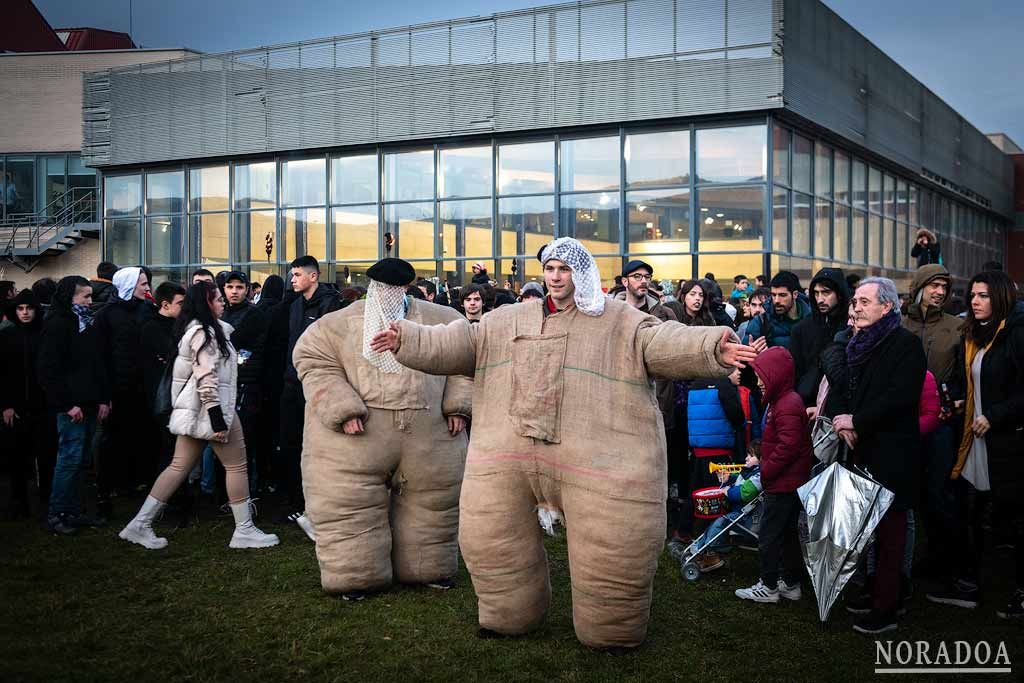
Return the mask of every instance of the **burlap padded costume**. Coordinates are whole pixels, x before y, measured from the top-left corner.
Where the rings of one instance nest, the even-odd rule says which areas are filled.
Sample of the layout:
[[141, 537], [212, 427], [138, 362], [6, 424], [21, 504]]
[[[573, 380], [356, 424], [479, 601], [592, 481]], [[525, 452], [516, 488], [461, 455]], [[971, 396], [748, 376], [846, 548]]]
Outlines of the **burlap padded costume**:
[[434, 328], [401, 321], [397, 359], [406, 366], [434, 374], [474, 375], [474, 423], [460, 502], [460, 545], [478, 597], [480, 626], [502, 633], [519, 635], [537, 626], [550, 605], [549, 575], [536, 510], [538, 504], [562, 510], [566, 523], [575, 628], [579, 640], [590, 647], [637, 646], [644, 640], [649, 618], [652, 583], [665, 535], [666, 447], [662, 417], [655, 398], [652, 377], [679, 379], [725, 376], [730, 372], [717, 361], [717, 349], [725, 328], [690, 328], [678, 323], [662, 322], [620, 301], [607, 300], [601, 316], [586, 316], [574, 307], [545, 316], [541, 299], [495, 309], [474, 326], [462, 321]]
[[[457, 574], [458, 501], [467, 447], [466, 433], [450, 436], [446, 416], [470, 416], [471, 381], [464, 377], [440, 377], [405, 369], [396, 374], [383, 373], [362, 356], [363, 300], [337, 312], [328, 314], [309, 327], [296, 344], [293, 360], [307, 400], [301, 465], [307, 514], [315, 526], [322, 585], [328, 593], [381, 589], [393, 582], [425, 583]], [[407, 319], [428, 325], [447, 323], [462, 318], [453, 309], [411, 299]], [[341, 424], [354, 417], [365, 419], [364, 434], [345, 435]]]

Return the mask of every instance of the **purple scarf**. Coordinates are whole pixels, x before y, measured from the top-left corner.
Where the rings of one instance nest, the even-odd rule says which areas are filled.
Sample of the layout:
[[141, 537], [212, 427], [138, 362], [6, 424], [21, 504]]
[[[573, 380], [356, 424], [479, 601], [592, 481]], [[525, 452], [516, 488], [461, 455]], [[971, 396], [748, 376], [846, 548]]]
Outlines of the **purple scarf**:
[[848, 366], [857, 366], [866, 362], [874, 348], [893, 332], [901, 326], [901, 319], [899, 311], [894, 307], [890, 312], [874, 324], [860, 331], [852, 337], [846, 348]]

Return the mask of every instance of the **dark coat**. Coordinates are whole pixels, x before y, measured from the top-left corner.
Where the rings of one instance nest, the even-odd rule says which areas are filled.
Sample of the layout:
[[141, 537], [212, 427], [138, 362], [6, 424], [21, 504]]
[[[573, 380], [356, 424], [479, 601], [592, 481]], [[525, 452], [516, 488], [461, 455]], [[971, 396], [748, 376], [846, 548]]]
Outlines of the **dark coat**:
[[852, 452], [855, 463], [868, 470], [875, 479], [896, 495], [892, 509], [905, 510], [913, 507], [918, 481], [920, 440], [919, 407], [926, 369], [926, 359], [921, 342], [914, 334], [900, 327], [879, 342], [865, 362], [849, 368], [846, 392], [848, 404], [847, 411], [851, 414], [858, 441]]
[[745, 344], [764, 336], [769, 348], [779, 346], [789, 348], [793, 328], [801, 321], [811, 315], [811, 308], [808, 302], [802, 297], [797, 297], [794, 305], [798, 312], [798, 316], [795, 320], [787, 315], [781, 316], [776, 315], [770, 303], [766, 304], [767, 310], [760, 315], [754, 317], [747, 325]]
[[1018, 302], [1007, 319], [1004, 329], [995, 338], [982, 360], [981, 371], [981, 382], [982, 412], [992, 427], [985, 437], [989, 455], [993, 458], [1024, 457], [1024, 303]]
[[244, 300], [241, 304], [226, 307], [222, 319], [234, 328], [230, 341], [238, 352], [247, 351], [252, 355], [239, 366], [237, 384], [242, 385], [262, 385], [264, 377], [265, 350], [270, 324], [270, 314], [266, 308], [260, 308]]
[[812, 280], [810, 287], [812, 294], [815, 284], [823, 283], [838, 294], [839, 300], [836, 306], [828, 313], [821, 313], [814, 305], [810, 316], [800, 321], [793, 327], [788, 348], [794, 358], [796, 374], [796, 390], [807, 407], [815, 404], [818, 388], [823, 377], [819, 362], [820, 355], [833, 340], [836, 334], [845, 328], [847, 324], [850, 295], [843, 270], [835, 268], [822, 268]]
[[[911, 257], [916, 258], [918, 268], [931, 264], [939, 264], [941, 261], [941, 247], [934, 233], [926, 229], [921, 229], [916, 233], [914, 245], [911, 251]], [[925, 248], [916, 242], [923, 235], [929, 236], [929, 244]]]
[[155, 398], [156, 388], [167, 365], [177, 354], [177, 346], [174, 336], [174, 327], [176, 319], [158, 315], [143, 325], [140, 332], [141, 354], [143, 369], [144, 385], [147, 399]]
[[108, 303], [119, 300], [117, 289], [111, 282], [104, 280], [94, 280], [89, 281], [92, 288], [92, 308], [97, 310]]
[[257, 306], [269, 314], [270, 319], [267, 338], [264, 353], [264, 387], [270, 395], [279, 396], [282, 390], [287, 362], [289, 334], [289, 322], [290, 308], [297, 295], [291, 290], [287, 290], [281, 300], [274, 302], [261, 300]]
[[114, 396], [137, 395], [142, 392], [144, 384], [143, 359], [141, 353], [141, 330], [144, 324], [152, 319], [156, 314], [154, 306], [146, 301], [135, 299], [126, 301], [118, 299], [110, 302], [97, 312], [94, 326], [99, 335], [103, 361], [107, 366], [107, 373], [110, 380], [110, 390]]
[[101, 339], [95, 323], [80, 333], [78, 318], [71, 310], [52, 307], [43, 327], [38, 355], [37, 370], [49, 406], [63, 413], [75, 406], [86, 409], [111, 401], [106, 363], [103, 358]]
[[285, 381], [298, 385], [299, 380], [292, 362], [292, 353], [296, 343], [304, 331], [314, 322], [327, 313], [340, 310], [341, 302], [336, 291], [321, 282], [308, 300], [301, 296], [297, 297], [291, 304], [289, 309], [288, 344], [286, 359]]
[[42, 313], [37, 306], [37, 317], [32, 323], [26, 324], [20, 323], [12, 310], [9, 317], [13, 324], [0, 332], [0, 402], [0, 411], [12, 408], [20, 415], [32, 412], [42, 412], [45, 408], [45, 397], [39, 384], [37, 370], [38, 352], [42, 329]]
[[833, 340], [822, 352], [819, 358], [819, 367], [824, 376], [828, 379], [829, 388], [826, 400], [821, 412], [822, 416], [831, 418], [837, 415], [849, 413], [846, 389], [848, 382], [848, 370], [846, 356], [846, 347], [852, 335], [852, 328], [845, 328], [836, 334]]
[[761, 471], [764, 490], [770, 493], [791, 493], [808, 481], [812, 462], [812, 449], [807, 415], [803, 402], [794, 389], [795, 370], [791, 354], [786, 348], [773, 347], [760, 354], [752, 363], [754, 370], [765, 386], [763, 400], [767, 412], [761, 447]]

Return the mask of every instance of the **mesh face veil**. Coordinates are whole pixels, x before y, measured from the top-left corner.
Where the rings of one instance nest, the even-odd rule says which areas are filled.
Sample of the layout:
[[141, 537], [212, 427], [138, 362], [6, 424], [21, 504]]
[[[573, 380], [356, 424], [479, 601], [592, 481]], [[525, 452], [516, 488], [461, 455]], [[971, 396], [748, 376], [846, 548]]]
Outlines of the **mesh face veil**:
[[541, 260], [545, 264], [552, 259], [561, 261], [571, 268], [574, 287], [574, 301], [577, 308], [586, 315], [599, 316], [604, 312], [605, 296], [601, 288], [601, 277], [596, 263], [590, 252], [576, 239], [565, 237], [553, 241], [542, 249]]
[[372, 365], [386, 373], [396, 374], [402, 371], [403, 367], [395, 358], [391, 351], [380, 353], [373, 350], [370, 346], [371, 340], [377, 333], [388, 329], [391, 322], [395, 322], [405, 317], [406, 296], [406, 287], [385, 284], [371, 279], [368, 287], [364, 312], [363, 357]]

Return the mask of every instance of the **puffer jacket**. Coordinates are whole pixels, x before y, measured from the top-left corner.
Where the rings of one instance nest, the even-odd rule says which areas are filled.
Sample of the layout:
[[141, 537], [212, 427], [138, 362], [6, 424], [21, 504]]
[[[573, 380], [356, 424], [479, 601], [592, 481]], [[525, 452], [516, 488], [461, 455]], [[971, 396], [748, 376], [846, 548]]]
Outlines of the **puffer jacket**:
[[[229, 429], [235, 417], [237, 367], [237, 357], [234, 347], [228, 341], [228, 354], [222, 354], [211, 334], [211, 340], [207, 344], [199, 322], [195, 320], [187, 326], [178, 346], [178, 354], [174, 362], [171, 395], [173, 408], [168, 425], [169, 431], [173, 434], [209, 441], [214, 440], [214, 434], [220, 430], [213, 427], [210, 408], [219, 408], [225, 426]], [[229, 324], [219, 321], [225, 336], [229, 341], [233, 330]]]
[[760, 354], [752, 363], [754, 370], [765, 386], [764, 397], [766, 416], [761, 448], [761, 470], [763, 489], [770, 493], [791, 493], [809, 480], [812, 458], [812, 450], [808, 420], [803, 401], [794, 389], [795, 368], [792, 356], [786, 348], [773, 347]]
[[[941, 264], [941, 247], [935, 234], [929, 230], [922, 228], [915, 234], [915, 242], [911, 252], [911, 257], [916, 258], [918, 267], [920, 267], [931, 264]], [[924, 247], [916, 242], [922, 236], [927, 236], [930, 240], [928, 246]]]
[[[943, 278], [952, 284], [952, 278], [946, 266], [936, 264], [922, 266], [917, 270], [911, 283], [910, 296], [902, 321], [902, 326], [920, 339], [926, 355], [928, 370], [932, 372], [938, 383], [948, 383], [954, 399], [963, 398], [963, 390], [958, 379], [957, 359], [962, 337], [960, 330], [963, 320], [945, 313], [942, 306], [922, 305], [921, 298], [924, 287], [936, 279]], [[947, 296], [943, 303], [943, 307], [950, 296], [947, 290]]]

